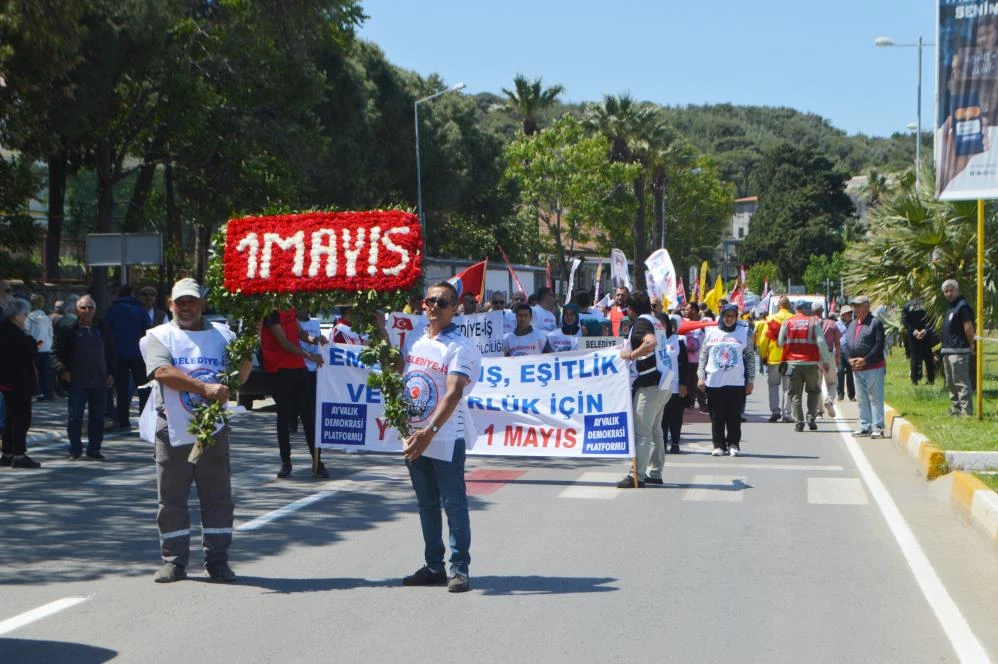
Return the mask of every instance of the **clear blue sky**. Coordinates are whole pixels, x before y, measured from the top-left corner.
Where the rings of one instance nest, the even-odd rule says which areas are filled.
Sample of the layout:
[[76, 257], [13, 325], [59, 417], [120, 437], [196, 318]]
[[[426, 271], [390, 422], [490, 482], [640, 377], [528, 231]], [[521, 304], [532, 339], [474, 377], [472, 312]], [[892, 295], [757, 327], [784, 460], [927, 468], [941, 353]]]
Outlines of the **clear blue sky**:
[[[790, 107], [819, 114], [845, 132], [884, 136], [902, 130], [916, 118], [917, 53], [915, 48], [878, 48], [872, 43], [877, 36], [889, 36], [900, 42], [914, 42], [921, 32], [926, 42], [935, 42], [935, 6], [931, 0], [841, 0], [837, 2], [774, 0], [721, 0], [681, 3], [675, 0], [574, 0], [502, 0], [494, 3], [475, 0], [362, 0], [367, 18], [359, 37], [377, 43], [394, 64], [425, 76], [437, 72], [448, 84], [465, 81], [469, 93], [509, 89], [517, 72], [565, 86], [565, 101], [597, 101], [605, 93], [630, 92], [634, 98], [669, 105], [727, 102]], [[935, 48], [923, 49], [923, 131], [932, 126], [935, 89]]]

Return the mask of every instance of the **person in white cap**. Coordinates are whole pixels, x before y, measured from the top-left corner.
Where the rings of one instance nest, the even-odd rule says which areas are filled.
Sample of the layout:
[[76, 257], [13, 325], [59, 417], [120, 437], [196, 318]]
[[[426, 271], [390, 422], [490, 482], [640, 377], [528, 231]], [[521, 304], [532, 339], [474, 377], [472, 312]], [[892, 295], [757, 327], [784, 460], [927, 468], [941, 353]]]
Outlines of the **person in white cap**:
[[[192, 482], [196, 481], [201, 511], [201, 527], [206, 570], [211, 581], [232, 582], [236, 576], [228, 564], [228, 550], [232, 540], [233, 509], [229, 452], [229, 427], [222, 424], [214, 434], [214, 444], [205, 447], [202, 455], [192, 464], [188, 459], [196, 439], [187, 429], [196, 407], [210, 401], [227, 403], [230, 390], [218, 380], [228, 369], [227, 344], [236, 337], [226, 324], [208, 323], [202, 317], [204, 305], [199, 285], [193, 279], [183, 278], [173, 286], [170, 305], [173, 320], [148, 330], [140, 345], [148, 377], [153, 383], [153, 395], [143, 412], [140, 428], [143, 437], [155, 443], [159, 510], [157, 516], [163, 564], [154, 579], [158, 584], [184, 580], [189, 561], [190, 521], [188, 498]], [[245, 380], [251, 370], [251, 361], [246, 359], [240, 368], [240, 379]]]

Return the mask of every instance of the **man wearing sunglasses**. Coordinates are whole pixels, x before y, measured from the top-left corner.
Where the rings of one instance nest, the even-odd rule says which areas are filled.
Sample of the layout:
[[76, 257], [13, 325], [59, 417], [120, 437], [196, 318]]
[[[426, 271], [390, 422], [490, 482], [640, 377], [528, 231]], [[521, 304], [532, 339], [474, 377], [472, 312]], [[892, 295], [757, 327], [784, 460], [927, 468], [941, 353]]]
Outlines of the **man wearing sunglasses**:
[[[452, 284], [441, 282], [429, 288], [425, 302], [428, 325], [420, 336], [404, 349], [404, 391], [413, 432], [403, 443], [403, 452], [416, 496], [424, 543], [425, 566], [403, 579], [404, 586], [448, 585], [448, 591], [457, 593], [469, 590], [470, 536], [470, 521], [464, 476], [466, 440], [475, 441], [469, 413], [464, 403], [464, 395], [470, 391], [480, 372], [481, 353], [471, 340], [464, 336], [452, 321], [457, 311], [458, 295]], [[445, 572], [441, 504], [446, 512], [450, 534], [450, 576]]]

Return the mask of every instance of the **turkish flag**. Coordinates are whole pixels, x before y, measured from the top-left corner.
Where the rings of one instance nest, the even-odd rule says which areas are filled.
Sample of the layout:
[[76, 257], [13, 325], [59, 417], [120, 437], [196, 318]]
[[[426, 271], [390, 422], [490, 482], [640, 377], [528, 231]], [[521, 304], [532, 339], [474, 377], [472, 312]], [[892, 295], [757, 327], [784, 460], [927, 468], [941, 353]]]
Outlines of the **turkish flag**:
[[484, 289], [487, 264], [486, 260], [470, 266], [460, 273], [448, 280], [448, 282], [454, 285], [458, 292], [459, 299], [465, 294], [470, 293], [474, 295], [479, 303], [481, 303]]

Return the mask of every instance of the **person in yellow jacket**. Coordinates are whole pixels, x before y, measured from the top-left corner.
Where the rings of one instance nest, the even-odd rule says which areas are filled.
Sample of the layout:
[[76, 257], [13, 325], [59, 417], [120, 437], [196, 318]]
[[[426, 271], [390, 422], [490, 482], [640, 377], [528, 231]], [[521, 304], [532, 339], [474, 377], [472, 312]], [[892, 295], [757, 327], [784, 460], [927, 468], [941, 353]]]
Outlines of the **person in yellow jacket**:
[[767, 317], [764, 325], [757, 328], [756, 342], [761, 356], [765, 358], [770, 409], [771, 415], [768, 422], [776, 422], [782, 419], [783, 422], [793, 422], [789, 394], [789, 377], [779, 371], [783, 358], [783, 350], [778, 343], [779, 332], [785, 320], [794, 316], [790, 310], [791, 304], [789, 297], [782, 295], [778, 300], [778, 311]]

